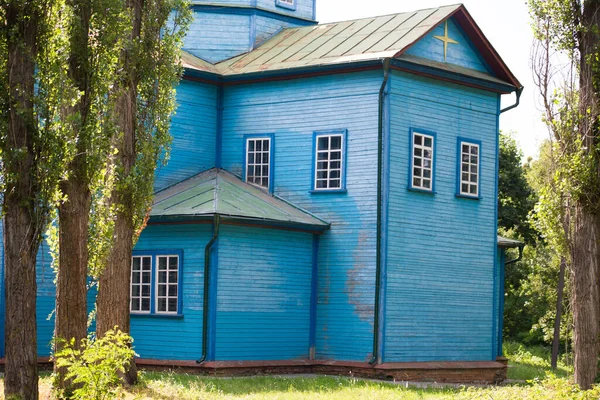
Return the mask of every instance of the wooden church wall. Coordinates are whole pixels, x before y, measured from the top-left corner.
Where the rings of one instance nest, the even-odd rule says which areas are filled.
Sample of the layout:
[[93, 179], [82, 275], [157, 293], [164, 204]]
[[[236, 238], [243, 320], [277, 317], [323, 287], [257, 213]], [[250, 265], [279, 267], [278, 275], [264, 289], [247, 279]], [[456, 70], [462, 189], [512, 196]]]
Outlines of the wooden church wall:
[[[387, 274], [385, 313], [385, 361], [492, 360], [494, 355], [493, 345], [495, 318], [494, 310], [496, 231], [496, 190], [497, 146], [499, 101], [496, 94], [394, 71], [391, 78], [390, 112], [391, 118]], [[435, 193], [420, 193], [407, 190], [409, 183], [409, 133], [411, 128], [435, 132], [434, 165]], [[481, 154], [480, 199], [457, 198], [458, 160], [458, 136], [481, 141]]]
[[149, 225], [144, 229], [134, 250], [134, 254], [176, 254], [180, 251], [181, 258], [180, 262], [181, 308], [178, 315], [131, 315], [131, 334], [134, 339], [134, 348], [137, 354], [142, 358], [181, 360], [196, 360], [200, 358], [202, 353], [202, 342], [204, 279], [204, 250], [206, 245], [212, 237], [212, 226], [208, 223], [187, 225]]
[[251, 36], [251, 17], [247, 14], [236, 14], [229, 9], [225, 8], [208, 9], [196, 7], [193, 14], [194, 18], [184, 41], [183, 49], [188, 52], [211, 63], [215, 63], [240, 54], [249, 51], [252, 45]]
[[309, 355], [310, 314], [312, 269], [312, 235], [308, 233], [259, 228], [222, 225], [218, 242], [218, 278], [216, 328], [216, 360], [274, 360], [307, 359]]
[[171, 133], [173, 138], [168, 165], [159, 167], [156, 173], [155, 188], [159, 190], [172, 185], [205, 170], [215, 167], [217, 104], [217, 89], [216, 85], [186, 80], [182, 80], [177, 88], [176, 96], [178, 107], [172, 120]]
[[[334, 75], [284, 81], [229, 86], [225, 87], [225, 105], [223, 127], [223, 167], [241, 176], [243, 160], [243, 134], [274, 134], [274, 193], [312, 212], [331, 223], [331, 230], [321, 236], [319, 254], [319, 283], [317, 313], [316, 358], [364, 361], [370, 359], [372, 347], [375, 269], [377, 160], [378, 93], [383, 78], [381, 70], [350, 74]], [[312, 193], [314, 131], [347, 130], [347, 193]]]

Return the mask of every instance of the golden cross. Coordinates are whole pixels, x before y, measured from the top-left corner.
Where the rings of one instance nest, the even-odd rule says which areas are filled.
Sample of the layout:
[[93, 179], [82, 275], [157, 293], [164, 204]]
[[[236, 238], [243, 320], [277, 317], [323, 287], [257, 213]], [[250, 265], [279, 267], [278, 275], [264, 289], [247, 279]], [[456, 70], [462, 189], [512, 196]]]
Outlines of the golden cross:
[[446, 62], [447, 51], [447, 47], [449, 43], [452, 44], [458, 44], [458, 42], [452, 39], [448, 36], [448, 21], [445, 21], [445, 28], [444, 26], [445, 31], [445, 35], [443, 36], [434, 36], [434, 38], [439, 40], [443, 42], [444, 44], [444, 61]]

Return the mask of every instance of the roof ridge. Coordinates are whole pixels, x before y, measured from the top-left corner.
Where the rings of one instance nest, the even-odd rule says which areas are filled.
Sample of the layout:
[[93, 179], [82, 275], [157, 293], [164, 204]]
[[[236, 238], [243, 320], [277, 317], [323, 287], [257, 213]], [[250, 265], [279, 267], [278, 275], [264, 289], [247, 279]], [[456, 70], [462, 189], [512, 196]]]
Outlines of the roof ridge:
[[[454, 3], [456, 4], [444, 5], [437, 7], [432, 7], [413, 10], [395, 13], [392, 13], [359, 18], [352, 19], [320, 23], [316, 26], [320, 26], [332, 24], [336, 24], [346, 22], [353, 22], [372, 18], [376, 18], [390, 16], [394, 16], [404, 14], [416, 13], [421, 11], [432, 10], [438, 10], [443, 8], [447, 8], [458, 7], [463, 5], [463, 3]], [[286, 28], [284, 29], [290, 29]]]

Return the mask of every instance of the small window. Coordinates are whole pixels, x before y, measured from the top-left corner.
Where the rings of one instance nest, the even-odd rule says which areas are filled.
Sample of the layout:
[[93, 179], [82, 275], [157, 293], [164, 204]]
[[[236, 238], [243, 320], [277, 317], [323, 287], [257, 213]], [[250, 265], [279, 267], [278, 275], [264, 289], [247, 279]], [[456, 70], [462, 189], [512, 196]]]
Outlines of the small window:
[[313, 189], [316, 191], [337, 191], [344, 190], [345, 148], [346, 130], [326, 133], [315, 133], [315, 159]]
[[272, 141], [270, 137], [262, 137], [260, 138], [247, 138], [246, 140], [245, 181], [262, 188], [271, 189], [271, 167]]
[[295, 0], [275, 0], [275, 2], [276, 6], [277, 6], [293, 10], [295, 10]]
[[411, 165], [410, 188], [413, 189], [429, 191], [433, 191], [434, 169], [434, 149], [435, 135], [417, 132], [412, 132], [411, 149]]
[[480, 154], [481, 148], [480, 144], [472, 141], [468, 141], [459, 138], [459, 195], [479, 198], [480, 166], [481, 156]]
[[136, 314], [180, 314], [180, 263], [181, 257], [177, 254], [169, 254], [167, 255], [134, 255], [132, 258], [131, 281], [131, 289], [130, 312]]

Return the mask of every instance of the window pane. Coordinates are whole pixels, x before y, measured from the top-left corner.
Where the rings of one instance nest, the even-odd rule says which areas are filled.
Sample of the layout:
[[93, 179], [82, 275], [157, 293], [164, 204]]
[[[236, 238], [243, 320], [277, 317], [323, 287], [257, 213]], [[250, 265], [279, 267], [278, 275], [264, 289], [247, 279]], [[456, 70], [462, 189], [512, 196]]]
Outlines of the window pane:
[[474, 146], [471, 149], [471, 154], [476, 155], [478, 155], [478, 147]]
[[158, 286], [158, 296], [166, 296], [166, 285], [161, 285], [163, 284], [159, 285]]
[[327, 150], [329, 146], [328, 144], [329, 142], [329, 138], [327, 137], [319, 137], [318, 140], [318, 150]]
[[133, 285], [132, 287], [132, 291], [131, 295], [132, 297], [136, 297], [140, 296], [140, 286], [138, 285]]
[[469, 145], [465, 144], [463, 144], [462, 147], [462, 152], [464, 153], [468, 153], [469, 151]]
[[432, 151], [430, 150], [425, 150], [424, 153], [424, 158], [429, 159], [433, 158], [432, 157]]
[[341, 149], [341, 145], [342, 139], [341, 141], [341, 136], [334, 136], [329, 140], [331, 140], [330, 149], [335, 150]]
[[132, 268], [135, 272], [135, 270], [140, 270], [140, 265], [141, 261], [139, 257], [133, 257]]
[[428, 147], [432, 147], [432, 139], [428, 137], [425, 137], [424, 142], [424, 146]]
[[341, 182], [338, 178], [338, 180], [336, 180], [335, 179], [330, 181], [330, 188], [340, 188], [341, 186]]
[[471, 185], [470, 188], [470, 193], [476, 195], [477, 193], [477, 186], [475, 185]]
[[169, 285], [168, 294], [168, 296], [173, 297], [177, 297], [177, 285]]
[[140, 309], [140, 302], [139, 298], [132, 298], [131, 301], [131, 310], [134, 311], [139, 311]]
[[270, 142], [269, 140], [265, 140], [263, 143], [263, 151], [269, 152]]
[[421, 185], [421, 179], [419, 178], [414, 178], [413, 181], [413, 186], [418, 187], [422, 186]]
[[170, 298], [168, 302], [169, 309], [167, 310], [170, 312], [176, 312], [177, 310], [177, 299], [175, 298]]
[[150, 272], [143, 272], [142, 275], [142, 283], [147, 284], [151, 283], [150, 282]]
[[323, 171], [318, 171], [317, 174], [317, 179], [326, 179], [327, 177], [327, 171], [325, 170], [321, 170]]
[[462, 176], [462, 180], [464, 181], [468, 181], [469, 177], [469, 174], [467, 173], [463, 173]]
[[142, 269], [146, 271], [150, 271], [151, 269], [151, 257], [143, 257], [143, 262]]
[[417, 177], [421, 177], [421, 173], [422, 169], [420, 168], [414, 168], [414, 176]]
[[423, 187], [427, 189], [430, 189], [431, 187], [431, 181], [428, 179], [424, 179], [423, 182]]
[[[176, 271], [170, 271], [169, 274], [169, 281], [170, 283], [177, 282], [178, 280], [178, 272]], [[176, 266], [175, 267], [176, 269]]]
[[418, 157], [421, 157], [422, 155], [422, 150], [418, 148], [415, 148], [414, 151], [414, 155]]
[[431, 170], [424, 170], [423, 173], [423, 177], [426, 178], [431, 178]]
[[166, 268], [167, 262], [167, 258], [165, 257], [158, 257], [158, 269], [161, 270], [165, 270]]
[[167, 311], [166, 306], [166, 299], [164, 298], [159, 298], [158, 301], [158, 311], [161, 312], [165, 312]]
[[143, 298], [141, 302], [141, 311], [149, 311], [150, 309], [150, 299], [148, 298]]
[[262, 151], [262, 141], [258, 140], [259, 141], [256, 141], [255, 147], [256, 151]]
[[317, 188], [327, 188], [326, 183], [326, 181], [324, 180], [317, 180]]
[[461, 192], [466, 193], [468, 193], [468, 186], [470, 185], [466, 184], [462, 184], [461, 187]]
[[477, 174], [477, 169], [478, 169], [477, 165], [472, 165], [471, 168], [471, 173], [476, 174]]
[[140, 283], [140, 273], [138, 272], [134, 272], [132, 275], [132, 283], [136, 284], [139, 283]]
[[417, 145], [422, 145], [422, 136], [418, 135], [415, 134], [414, 137], [414, 144]]
[[142, 288], [142, 292], [141, 290], [142, 296], [150, 296], [150, 286], [148, 285], [143, 285]]
[[340, 151], [336, 151], [331, 153], [331, 159], [334, 160], [341, 160], [341, 153]]
[[159, 272], [158, 277], [158, 282], [161, 283], [166, 283], [167, 275], [167, 273], [165, 272]]

